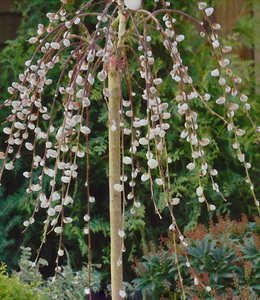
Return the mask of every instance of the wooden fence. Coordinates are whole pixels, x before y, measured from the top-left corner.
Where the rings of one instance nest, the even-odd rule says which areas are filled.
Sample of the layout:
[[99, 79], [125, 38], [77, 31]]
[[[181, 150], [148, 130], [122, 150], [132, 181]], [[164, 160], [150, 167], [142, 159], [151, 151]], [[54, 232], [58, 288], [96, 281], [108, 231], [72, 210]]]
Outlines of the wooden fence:
[[16, 32], [19, 26], [21, 17], [20, 15], [12, 11], [12, 10], [14, 6], [14, 1], [12, 0], [0, 0], [0, 51], [5, 45], [5, 41], [14, 39], [17, 35], [17, 33]]

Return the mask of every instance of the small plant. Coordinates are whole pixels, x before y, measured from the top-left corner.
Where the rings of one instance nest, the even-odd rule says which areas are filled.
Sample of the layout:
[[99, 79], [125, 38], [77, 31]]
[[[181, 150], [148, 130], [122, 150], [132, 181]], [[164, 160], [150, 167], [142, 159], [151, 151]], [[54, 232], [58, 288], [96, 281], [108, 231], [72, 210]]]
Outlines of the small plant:
[[6, 272], [6, 266], [2, 264], [0, 267], [0, 299], [3, 300], [45, 300], [49, 299], [42, 293], [36, 291], [38, 283], [35, 284], [37, 285], [32, 284], [28, 284], [21, 281], [18, 276], [11, 276], [10, 278]]
[[[185, 291], [190, 299], [194, 300], [227, 299], [243, 299], [254, 300], [258, 299], [260, 288], [259, 282], [260, 276], [260, 251], [259, 218], [255, 218], [255, 222], [248, 222], [247, 218], [243, 216], [240, 221], [233, 221], [226, 217], [219, 216], [216, 224], [210, 221], [209, 228], [199, 224], [194, 230], [186, 232], [186, 237], [185, 242], [189, 245], [185, 248], [174, 240], [173, 232], [170, 230], [168, 238], [161, 238], [158, 250], [153, 243], [149, 250], [140, 260], [136, 260], [134, 269], [139, 278], [133, 280], [135, 288], [141, 290], [144, 296], [148, 299], [159, 299], [159, 297], [165, 297], [168, 299], [180, 299], [176, 296], [181, 294], [177, 273], [177, 261], [180, 265], [183, 281]], [[188, 253], [189, 261], [187, 264], [186, 257]], [[175, 256], [176, 251], [178, 254], [178, 261]], [[193, 279], [191, 282], [190, 275]], [[187, 273], [187, 266], [189, 270]]]

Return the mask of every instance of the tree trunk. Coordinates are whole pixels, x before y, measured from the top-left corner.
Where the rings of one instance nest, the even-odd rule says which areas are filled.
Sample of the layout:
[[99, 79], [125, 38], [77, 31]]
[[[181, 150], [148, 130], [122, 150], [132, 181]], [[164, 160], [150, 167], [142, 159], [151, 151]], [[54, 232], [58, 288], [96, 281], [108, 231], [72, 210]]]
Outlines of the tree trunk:
[[109, 100], [109, 185], [110, 207], [110, 227], [111, 249], [110, 259], [111, 267], [111, 276], [112, 300], [124, 299], [120, 294], [120, 290], [123, 291], [123, 271], [122, 258], [123, 238], [119, 234], [123, 224], [122, 215], [122, 205], [121, 192], [115, 189], [115, 184], [120, 184], [121, 166], [121, 145], [120, 114], [122, 97], [121, 92], [121, 68], [120, 63], [121, 59], [120, 54], [120, 47], [123, 43], [123, 37], [125, 30], [125, 20], [120, 10], [119, 12], [118, 39], [117, 44], [115, 44], [115, 50], [116, 54], [112, 56], [109, 64], [108, 77], [108, 88], [110, 93]]
[[[110, 92], [109, 103], [109, 185], [110, 207], [110, 226], [111, 248], [111, 273], [112, 295], [112, 300], [120, 299], [119, 292], [122, 288], [123, 279], [122, 272], [122, 239], [118, 233], [122, 226], [122, 213], [121, 192], [116, 191], [114, 187], [116, 184], [120, 184], [121, 163], [120, 138], [120, 115], [119, 115], [121, 96], [121, 90], [120, 85], [121, 83], [119, 71], [114, 69], [113, 71], [109, 71], [108, 78], [108, 87]], [[113, 70], [113, 67], [109, 68]]]

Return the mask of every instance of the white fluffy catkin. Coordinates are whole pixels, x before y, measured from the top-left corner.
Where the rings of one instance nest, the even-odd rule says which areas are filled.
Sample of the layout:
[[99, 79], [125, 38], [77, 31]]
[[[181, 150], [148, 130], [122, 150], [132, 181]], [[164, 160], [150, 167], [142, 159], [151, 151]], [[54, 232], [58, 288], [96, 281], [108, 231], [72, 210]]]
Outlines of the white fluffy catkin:
[[127, 8], [131, 9], [132, 10], [136, 10], [140, 9], [140, 8], [142, 4], [142, 0], [124, 0], [124, 2]]

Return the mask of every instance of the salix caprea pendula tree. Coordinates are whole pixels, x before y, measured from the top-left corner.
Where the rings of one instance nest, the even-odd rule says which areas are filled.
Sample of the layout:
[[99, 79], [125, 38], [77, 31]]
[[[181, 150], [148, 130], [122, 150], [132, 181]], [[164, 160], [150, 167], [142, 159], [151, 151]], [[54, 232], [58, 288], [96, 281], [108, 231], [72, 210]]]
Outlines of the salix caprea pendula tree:
[[[149, 189], [156, 216], [162, 219], [162, 209], [169, 210], [169, 228], [177, 241], [187, 248], [188, 244], [178, 226], [178, 221], [173, 212], [181, 200], [172, 190], [174, 178], [171, 173], [171, 150], [167, 145], [167, 132], [172, 130], [169, 120], [175, 116], [183, 121], [180, 138], [189, 145], [190, 161], [187, 166], [187, 172], [192, 172], [197, 181], [196, 194], [200, 203], [213, 212], [217, 207], [207, 195], [207, 190], [211, 189], [226, 202], [217, 181], [218, 172], [207, 158], [211, 142], [210, 138], [204, 135], [199, 121], [202, 110], [196, 111], [196, 103], [220, 120], [233, 139], [233, 148], [238, 160], [244, 168], [246, 182], [258, 211], [259, 205], [249, 170], [251, 166], [243, 149], [243, 139], [246, 134], [236, 117], [236, 111], [242, 112], [251, 124], [257, 140], [259, 141], [259, 128], [250, 116], [250, 106], [247, 96], [239, 91], [241, 80], [229, 67], [230, 61], [225, 55], [232, 48], [222, 44], [218, 37], [219, 24], [212, 21], [213, 8], [205, 2], [193, 1], [201, 12], [201, 21], [183, 12], [174, 10], [174, 3], [162, 0], [155, 0], [153, 11], [145, 10], [146, 5], [139, 0], [114, 0], [88, 1], [74, 13], [67, 13], [66, 6], [70, 4], [70, 0], [61, 0], [63, 6], [55, 13], [48, 13], [49, 25], [38, 24], [37, 34], [29, 39], [29, 43], [35, 44], [36, 49], [32, 58], [25, 63], [26, 69], [8, 89], [11, 97], [2, 102], [0, 108], [9, 111], [3, 131], [6, 136], [6, 149], [0, 153], [1, 164], [0, 178], [15, 168], [17, 160], [30, 157], [32, 166], [22, 174], [28, 180], [27, 203], [33, 208], [31, 216], [24, 223], [26, 231], [39, 215], [44, 215], [43, 238], [35, 260], [36, 264], [49, 233], [54, 232], [59, 238], [56, 262], [56, 275], [61, 271], [60, 259], [64, 254], [62, 239], [64, 227], [74, 221], [70, 216], [70, 208], [76, 200], [72, 195], [79, 172], [79, 163], [85, 166], [85, 188], [87, 210], [84, 219], [86, 223], [85, 231], [89, 248], [88, 254], [89, 280], [86, 291], [91, 300], [91, 253], [95, 248], [91, 243], [91, 204], [95, 201], [89, 184], [91, 160], [88, 147], [95, 119], [91, 118], [92, 94], [99, 89], [106, 104], [108, 117], [109, 171], [110, 225], [111, 247], [111, 283], [112, 299], [124, 299], [126, 294], [123, 278], [123, 260], [125, 232], [124, 227], [125, 212], [129, 211], [134, 215], [142, 204], [136, 196], [136, 189]], [[185, 42], [185, 36], [176, 30], [177, 19], [194, 24], [194, 36], [210, 45], [216, 66], [211, 71], [211, 79], [219, 84], [219, 93], [211, 95], [198, 88], [184, 62], [180, 44]], [[155, 185], [162, 190], [163, 196], [163, 208], [159, 205], [154, 190]], [[176, 253], [181, 298], [186, 299]], [[196, 285], [200, 284], [186, 256], [186, 265]], [[159, 64], [155, 55], [159, 46], [166, 64]], [[165, 82], [171, 83], [172, 94], [170, 98], [165, 97]], [[54, 80], [51, 76], [53, 69], [60, 69], [60, 76]], [[84, 23], [87, 18], [93, 20], [93, 26], [87, 28]], [[54, 95], [52, 99], [44, 97], [46, 90]], [[210, 293], [210, 286], [202, 286]]]

